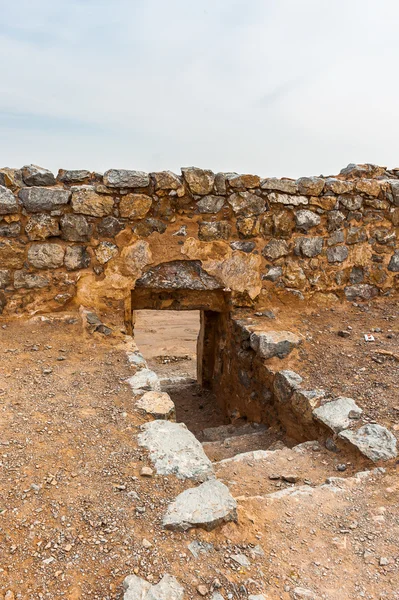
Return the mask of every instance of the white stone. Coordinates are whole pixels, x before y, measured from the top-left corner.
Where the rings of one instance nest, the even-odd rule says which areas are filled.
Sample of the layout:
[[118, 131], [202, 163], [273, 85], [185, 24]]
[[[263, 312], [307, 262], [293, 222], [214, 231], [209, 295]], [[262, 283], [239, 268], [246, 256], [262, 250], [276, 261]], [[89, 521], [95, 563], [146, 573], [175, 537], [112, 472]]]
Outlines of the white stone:
[[395, 437], [389, 430], [382, 426], [377, 424], [369, 424], [362, 427], [355, 431], [349, 430], [344, 431], [339, 434], [340, 438], [348, 442], [354, 446], [364, 455], [375, 462], [382, 460], [389, 460], [397, 457], [397, 441]]
[[214, 476], [212, 463], [206, 455], [201, 444], [183, 423], [178, 423], [162, 420], [156, 420], [142, 425], [142, 431], [138, 437], [139, 445], [148, 449], [153, 463], [158, 474], [165, 475], [174, 474], [181, 479], [192, 479], [202, 481], [206, 480]]
[[322, 423], [331, 430], [337, 433], [349, 427], [352, 422], [349, 413], [356, 414], [360, 417], [363, 411], [356, 404], [353, 399], [345, 397], [340, 397], [335, 400], [328, 402], [313, 410], [313, 415], [316, 420]]
[[159, 582], [158, 584], [154, 585], [135, 575], [131, 575], [125, 578], [123, 585], [125, 591], [123, 600], [183, 600], [184, 596], [184, 589], [178, 582], [175, 577], [165, 574]]
[[193, 527], [200, 527], [209, 531], [224, 523], [237, 520], [237, 504], [226, 486], [218, 480], [214, 479], [201, 484], [197, 487], [186, 490], [179, 495], [169, 506], [163, 520], [164, 528], [181, 531], [185, 531]]
[[134, 375], [127, 379], [128, 384], [130, 385], [134, 393], [138, 394], [144, 391], [161, 391], [161, 386], [157, 374], [153, 371], [147, 368], [143, 368]]

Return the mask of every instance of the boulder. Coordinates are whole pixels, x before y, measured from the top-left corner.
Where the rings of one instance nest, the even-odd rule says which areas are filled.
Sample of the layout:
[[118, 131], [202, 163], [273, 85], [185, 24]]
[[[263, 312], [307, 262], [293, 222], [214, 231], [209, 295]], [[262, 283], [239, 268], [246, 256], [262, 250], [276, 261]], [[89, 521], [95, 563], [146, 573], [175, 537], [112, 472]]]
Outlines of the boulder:
[[159, 172], [151, 173], [151, 177], [152, 177], [155, 183], [155, 190], [177, 190], [182, 187], [182, 182], [177, 175], [170, 171], [163, 171]]
[[194, 527], [200, 527], [208, 531], [212, 530], [224, 523], [232, 521], [237, 521], [237, 504], [226, 486], [218, 480], [214, 479], [205, 482], [197, 487], [186, 490], [177, 496], [177, 497], [169, 506], [163, 520], [163, 526], [167, 529], [181, 531], [185, 531]]
[[231, 188], [239, 190], [255, 188], [260, 185], [260, 177], [256, 175], [246, 174], [233, 174], [227, 177], [228, 182]]
[[23, 205], [27, 212], [36, 213], [41, 213], [47, 211], [57, 210], [67, 205], [71, 197], [71, 191], [57, 188], [30, 187], [21, 189], [19, 193], [19, 197]]
[[31, 164], [25, 166], [21, 168], [22, 176], [24, 183], [28, 186], [51, 186], [56, 184], [55, 178], [52, 172], [36, 165]]
[[180, 479], [190, 479], [204, 481], [214, 477], [212, 463], [206, 455], [201, 444], [183, 423], [178, 423], [162, 420], [156, 420], [142, 425], [142, 431], [138, 437], [139, 445], [148, 449], [153, 463], [158, 474], [165, 475], [174, 474]]
[[292, 350], [300, 345], [302, 341], [300, 337], [288, 331], [272, 331], [262, 332], [259, 331], [251, 333], [250, 337], [250, 344], [253, 350], [259, 354], [262, 358], [267, 359], [274, 357], [277, 357], [281, 359], [287, 356]]
[[175, 406], [169, 395], [166, 392], [150, 391], [145, 393], [139, 398], [135, 404], [136, 408], [155, 419], [175, 421]]
[[316, 420], [321, 423], [334, 432], [337, 433], [349, 427], [352, 421], [350, 415], [356, 415], [359, 419], [363, 411], [358, 407], [353, 399], [345, 397], [340, 397], [332, 401], [328, 402], [313, 410], [313, 415]]
[[328, 178], [325, 182], [325, 191], [329, 191], [335, 194], [350, 194], [354, 189], [354, 183], [350, 181], [346, 181], [333, 178]]
[[358, 449], [363, 455], [375, 462], [382, 460], [389, 460], [397, 457], [397, 441], [395, 437], [389, 430], [382, 426], [377, 424], [369, 424], [363, 426], [357, 430], [346, 430], [339, 433], [339, 437]]
[[12, 192], [8, 189], [2, 185], [0, 185], [0, 215], [11, 214], [18, 212], [18, 203], [16, 198]]
[[148, 174], [142, 171], [117, 169], [111, 169], [106, 171], [103, 178], [104, 184], [109, 187], [124, 188], [146, 188], [150, 183], [150, 178]]
[[42, 244], [35, 244], [30, 247], [28, 251], [28, 260], [30, 264], [39, 269], [58, 268], [63, 265], [65, 252], [64, 248], [57, 244], [44, 243]]
[[153, 585], [141, 578], [135, 575], [127, 576], [123, 582], [124, 594], [123, 600], [183, 600], [184, 596], [184, 589], [173, 576], [166, 574], [162, 578], [158, 583]]
[[282, 192], [288, 194], [296, 194], [298, 190], [297, 186], [296, 181], [290, 179], [284, 178], [279, 179], [277, 178], [266, 178], [261, 181], [261, 188], [265, 190], [275, 191]]
[[209, 170], [204, 170], [199, 168], [193, 167], [181, 168], [184, 178], [190, 190], [193, 194], [200, 195], [205, 195], [209, 194], [212, 190], [214, 184], [215, 176], [213, 172]]
[[341, 195], [338, 198], [338, 199], [341, 205], [348, 210], [353, 211], [357, 210], [361, 208], [363, 204], [363, 198], [360, 196], [355, 196], [347, 195], [349, 196]]
[[143, 287], [158, 289], [178, 289], [201, 290], [213, 290], [223, 288], [223, 285], [215, 278], [209, 275], [202, 267], [200, 261], [176, 260], [158, 265], [145, 272], [136, 282], [136, 288]]

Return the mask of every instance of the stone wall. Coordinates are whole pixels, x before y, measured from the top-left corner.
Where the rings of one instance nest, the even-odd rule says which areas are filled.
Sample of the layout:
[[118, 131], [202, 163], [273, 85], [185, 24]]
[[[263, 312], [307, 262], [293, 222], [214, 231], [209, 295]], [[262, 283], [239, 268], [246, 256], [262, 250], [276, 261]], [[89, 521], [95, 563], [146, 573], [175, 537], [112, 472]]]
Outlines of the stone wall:
[[128, 308], [137, 279], [142, 287], [178, 289], [223, 290], [228, 292], [232, 306], [264, 306], [276, 295], [293, 294], [300, 297], [323, 293], [350, 299], [368, 299], [399, 287], [399, 254], [397, 238], [399, 223], [399, 171], [371, 165], [350, 165], [335, 177], [303, 177], [296, 180], [212, 172], [191, 167], [182, 169], [180, 177], [170, 172], [148, 173], [126, 170], [109, 170], [104, 175], [87, 171], [59, 171], [57, 177], [47, 170], [31, 165], [18, 169], [0, 168], [0, 304], [4, 314], [22, 314], [82, 305], [102, 310]]

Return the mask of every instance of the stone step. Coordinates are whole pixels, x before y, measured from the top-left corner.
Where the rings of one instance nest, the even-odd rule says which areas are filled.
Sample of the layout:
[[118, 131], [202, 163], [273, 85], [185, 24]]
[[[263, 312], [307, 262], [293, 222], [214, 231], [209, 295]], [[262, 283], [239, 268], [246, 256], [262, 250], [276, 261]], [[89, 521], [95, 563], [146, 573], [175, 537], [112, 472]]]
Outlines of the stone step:
[[258, 450], [277, 449], [285, 446], [283, 441], [281, 432], [269, 429], [254, 433], [249, 433], [226, 438], [221, 441], [205, 442], [202, 444], [205, 452], [212, 461], [219, 461], [233, 457], [238, 454]]
[[356, 469], [349, 464], [344, 472], [337, 472], [337, 465], [343, 462], [344, 458], [338, 454], [329, 451], [317, 442], [306, 442], [291, 448], [287, 447], [275, 450], [259, 450], [245, 453], [214, 463], [214, 468], [217, 478], [228, 486], [234, 498], [243, 497], [264, 496], [293, 486], [320, 485], [324, 483], [327, 478], [339, 475], [345, 478], [354, 474], [360, 465], [356, 462]]
[[203, 430], [200, 439], [203, 442], [211, 442], [222, 441], [231, 437], [254, 433], [264, 432], [267, 430], [267, 426], [263, 424], [250, 422], [239, 425], [230, 424], [207, 428]]

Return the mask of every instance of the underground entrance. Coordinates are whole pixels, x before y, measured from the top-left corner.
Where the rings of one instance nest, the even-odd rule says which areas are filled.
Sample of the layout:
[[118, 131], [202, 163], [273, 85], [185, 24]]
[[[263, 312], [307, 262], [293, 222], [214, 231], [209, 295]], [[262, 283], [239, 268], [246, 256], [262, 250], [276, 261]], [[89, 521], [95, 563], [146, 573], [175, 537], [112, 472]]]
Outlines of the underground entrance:
[[[184, 423], [204, 445], [205, 450], [211, 459], [220, 460], [240, 453], [261, 449], [272, 449], [289, 444], [275, 418], [265, 420], [245, 388], [234, 385], [232, 374], [241, 358], [236, 353], [233, 328], [230, 316], [231, 308], [230, 294], [204, 272], [197, 261], [176, 261], [160, 265], [145, 273], [137, 282], [131, 294], [132, 328], [136, 343], [151, 369], [156, 372], [160, 379], [162, 391], [169, 394], [176, 407], [176, 420]], [[234, 394], [224, 393], [224, 388], [235, 389]], [[251, 370], [247, 371], [246, 378], [251, 380]]]

